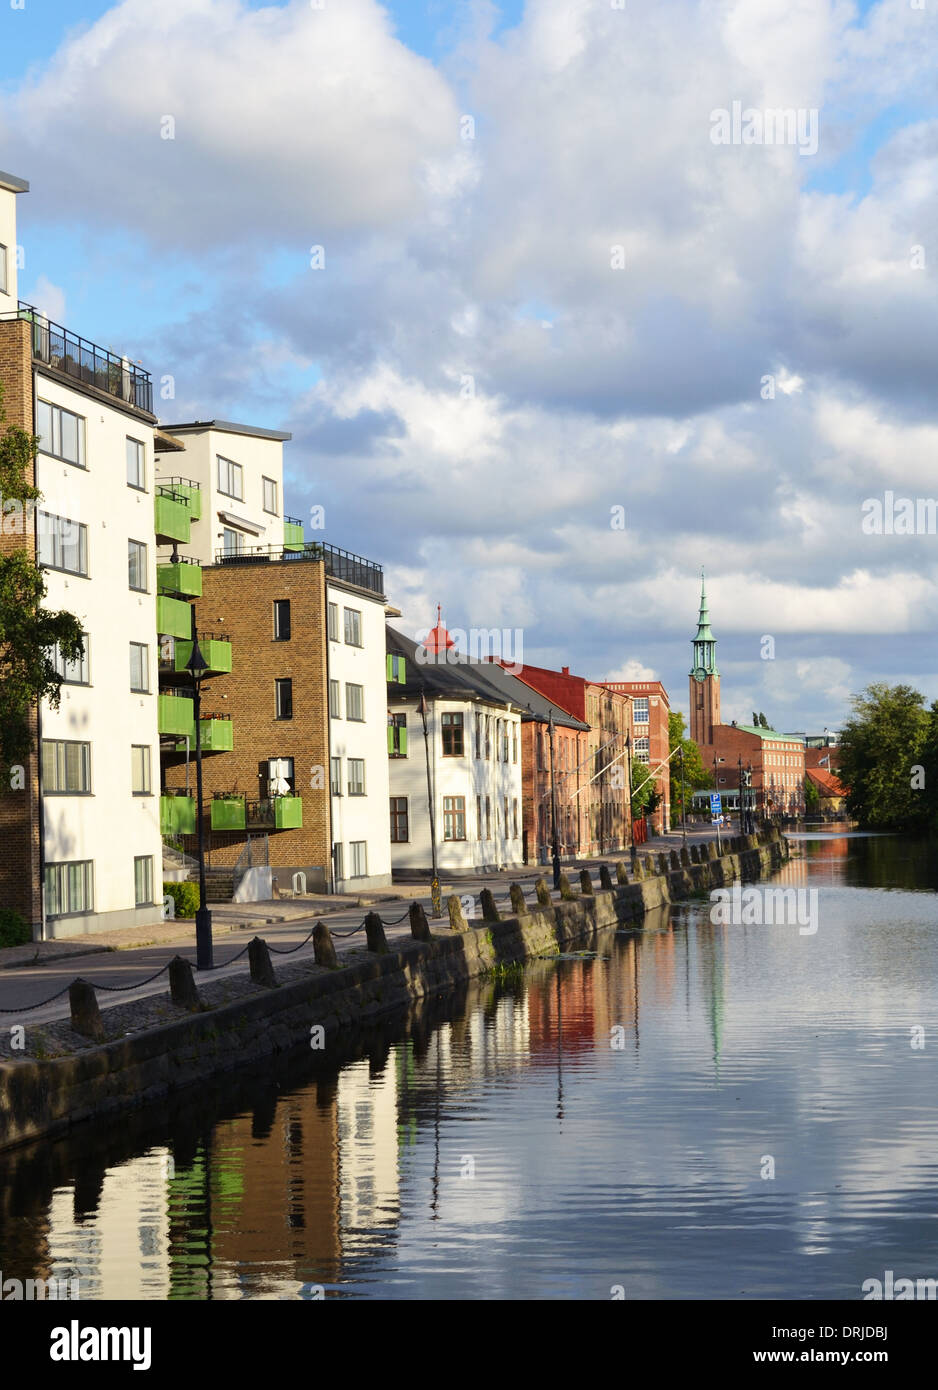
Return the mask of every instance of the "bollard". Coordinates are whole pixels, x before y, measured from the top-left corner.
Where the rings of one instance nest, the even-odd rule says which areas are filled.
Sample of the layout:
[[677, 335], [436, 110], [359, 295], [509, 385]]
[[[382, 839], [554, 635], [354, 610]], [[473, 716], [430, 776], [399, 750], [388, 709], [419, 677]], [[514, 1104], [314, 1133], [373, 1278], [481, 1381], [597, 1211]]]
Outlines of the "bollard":
[[659, 873], [666, 876], [670, 871], [670, 861], [667, 853], [661, 853], [658, 861]]
[[628, 882], [628, 873], [625, 861], [616, 861], [616, 879], [619, 884], [623, 884]]
[[680, 850], [680, 862], [683, 867], [690, 867], [690, 855], [688, 849], [685, 847]]
[[538, 905], [544, 907], [550, 907], [552, 902], [549, 889], [542, 875], [535, 881], [535, 892]]
[[195, 1012], [201, 1008], [201, 1002], [195, 983], [191, 965], [189, 961], [178, 955], [169, 963], [169, 979], [172, 1002], [179, 1007]]
[[483, 888], [480, 892], [480, 902], [483, 920], [489, 922], [497, 922], [502, 920], [491, 890]]
[[105, 1041], [105, 1032], [94, 988], [90, 983], [80, 978], [72, 983], [69, 988], [69, 999], [71, 1019], [71, 1026], [74, 1031], [95, 1041]]
[[415, 900], [409, 908], [409, 914], [412, 938], [419, 941], [430, 942], [432, 938], [427, 917], [423, 906]]
[[673, 870], [678, 870], [681, 866], [681, 861], [678, 853], [675, 849], [670, 852], [670, 868]]
[[277, 988], [277, 982], [273, 969], [267, 944], [263, 939], [256, 937], [250, 941], [248, 948], [248, 956], [251, 979], [256, 983], [267, 988]]
[[[600, 886], [603, 891], [610, 891], [613, 889], [613, 883], [608, 865], [602, 864], [599, 869]], [[622, 861], [619, 861], [618, 868]]]
[[455, 895], [450, 895], [447, 899], [447, 904], [450, 922], [450, 927], [452, 931], [463, 933], [468, 930], [468, 925], [462, 909], [461, 899]]
[[338, 965], [334, 944], [332, 940], [330, 931], [324, 922], [320, 921], [315, 924], [313, 931], [313, 938], [314, 952], [316, 964], [324, 968], [335, 969]]
[[580, 887], [582, 895], [593, 896], [593, 886], [590, 873], [587, 869], [580, 870]]
[[562, 900], [574, 900], [575, 896], [573, 892], [568, 878], [565, 873], [561, 873], [559, 887], [560, 895]]
[[528, 910], [523, 891], [521, 885], [517, 883], [510, 883], [509, 890], [512, 907], [514, 914], [519, 917], [527, 914]]
[[692, 864], [697, 864], [699, 861], [698, 850], [696, 845], [691, 845], [689, 853], [690, 853], [690, 859]]
[[366, 916], [364, 922], [368, 950], [378, 954], [387, 954], [389, 949], [380, 915], [374, 912], [369, 912]]

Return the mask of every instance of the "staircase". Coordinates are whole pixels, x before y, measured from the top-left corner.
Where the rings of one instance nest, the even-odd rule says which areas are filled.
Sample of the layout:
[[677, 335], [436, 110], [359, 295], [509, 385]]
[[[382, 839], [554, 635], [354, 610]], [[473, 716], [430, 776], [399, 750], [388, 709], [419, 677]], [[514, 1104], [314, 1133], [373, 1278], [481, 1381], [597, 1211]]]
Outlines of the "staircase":
[[[233, 897], [234, 889], [234, 880], [232, 868], [211, 868], [207, 867], [205, 872], [206, 882], [206, 903], [230, 903]], [[189, 870], [188, 881], [198, 884], [199, 880], [198, 868]]]

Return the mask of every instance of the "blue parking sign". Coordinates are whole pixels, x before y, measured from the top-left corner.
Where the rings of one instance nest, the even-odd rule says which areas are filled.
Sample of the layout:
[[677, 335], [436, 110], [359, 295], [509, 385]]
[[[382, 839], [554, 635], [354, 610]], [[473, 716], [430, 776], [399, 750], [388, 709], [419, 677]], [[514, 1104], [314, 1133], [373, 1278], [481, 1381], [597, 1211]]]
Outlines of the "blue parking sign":
[[721, 803], [721, 795], [717, 792], [710, 794], [711, 816], [716, 818], [720, 817], [722, 812]]

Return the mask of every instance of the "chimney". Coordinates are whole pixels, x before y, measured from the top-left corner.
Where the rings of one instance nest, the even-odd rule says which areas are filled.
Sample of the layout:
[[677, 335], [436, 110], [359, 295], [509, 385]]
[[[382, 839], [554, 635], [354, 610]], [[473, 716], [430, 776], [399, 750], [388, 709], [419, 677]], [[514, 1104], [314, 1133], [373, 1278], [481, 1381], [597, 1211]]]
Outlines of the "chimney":
[[565, 676], [569, 676], [570, 671], [568, 666], [563, 666], [561, 672]]

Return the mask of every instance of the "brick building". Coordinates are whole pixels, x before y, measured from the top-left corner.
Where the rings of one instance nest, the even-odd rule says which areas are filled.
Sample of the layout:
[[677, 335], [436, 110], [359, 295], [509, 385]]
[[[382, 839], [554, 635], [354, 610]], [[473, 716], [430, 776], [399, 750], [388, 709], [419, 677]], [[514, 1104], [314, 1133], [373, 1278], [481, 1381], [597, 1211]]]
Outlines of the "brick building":
[[631, 701], [634, 756], [657, 771], [655, 783], [660, 799], [659, 808], [651, 818], [654, 833], [660, 833], [670, 825], [670, 778], [668, 768], [670, 746], [669, 723], [670, 706], [666, 689], [660, 681], [605, 681], [608, 689], [627, 695]]

